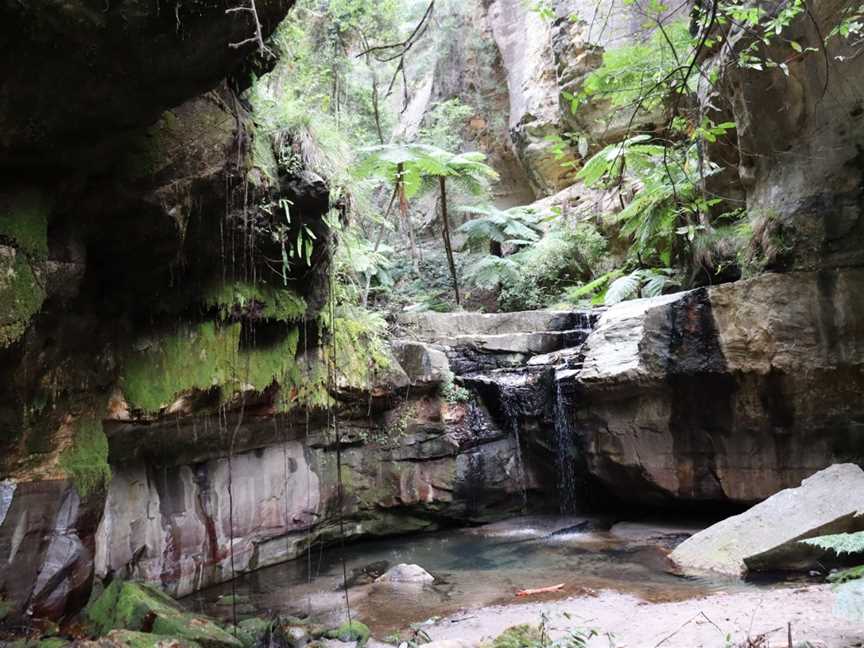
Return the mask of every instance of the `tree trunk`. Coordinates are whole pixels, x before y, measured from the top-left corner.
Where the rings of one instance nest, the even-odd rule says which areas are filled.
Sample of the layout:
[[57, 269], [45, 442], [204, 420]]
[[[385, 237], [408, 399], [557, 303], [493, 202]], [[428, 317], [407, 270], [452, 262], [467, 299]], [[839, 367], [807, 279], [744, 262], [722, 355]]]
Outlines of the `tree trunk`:
[[447, 207], [446, 184], [446, 176], [440, 176], [439, 180], [441, 203], [442, 231], [443, 240], [453, 284], [456, 302], [457, 306], [461, 306], [461, 298], [459, 290], [458, 280], [451, 242]]

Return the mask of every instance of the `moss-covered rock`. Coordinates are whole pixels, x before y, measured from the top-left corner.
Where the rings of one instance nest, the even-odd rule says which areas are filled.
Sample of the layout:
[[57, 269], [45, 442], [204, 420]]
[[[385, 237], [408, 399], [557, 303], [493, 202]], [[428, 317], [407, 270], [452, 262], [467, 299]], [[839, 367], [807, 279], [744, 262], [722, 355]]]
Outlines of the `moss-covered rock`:
[[62, 648], [73, 643], [66, 639], [54, 637], [56, 638], [38, 639], [21, 639], [3, 644], [8, 648]]
[[204, 302], [206, 306], [218, 309], [220, 316], [223, 320], [234, 319], [245, 316], [252, 318], [284, 322], [291, 322], [299, 320], [307, 313], [307, 302], [295, 292], [287, 288], [277, 287], [261, 282], [254, 284], [242, 282], [234, 282], [220, 285], [209, 290], [205, 295]]
[[236, 628], [236, 637], [248, 648], [253, 646], [267, 633], [271, 626], [271, 622], [265, 619], [254, 617], [239, 622]]
[[12, 247], [0, 245], [0, 349], [17, 342], [26, 330], [32, 318], [40, 310], [45, 298], [44, 280], [40, 280], [33, 266], [24, 253]]
[[170, 597], [156, 588], [148, 585], [134, 582], [114, 580], [99, 597], [88, 605], [84, 613], [95, 631], [104, 635], [116, 629], [140, 631], [198, 643], [204, 648], [243, 648], [240, 640], [221, 628], [212, 620], [186, 612]]
[[220, 323], [211, 321], [182, 327], [157, 339], [148, 340], [127, 356], [122, 377], [122, 387], [127, 400], [133, 408], [155, 413], [172, 403], [181, 392], [221, 389], [225, 397], [248, 387], [262, 392], [275, 381], [282, 382], [286, 376], [296, 372], [295, 357], [299, 335], [297, 329], [290, 329], [283, 338], [274, 344], [241, 349], [241, 323]]
[[47, 237], [47, 226], [52, 207], [52, 201], [43, 192], [31, 188], [12, 194], [0, 194], [0, 239], [6, 240], [32, 259], [45, 260], [48, 254]]
[[106, 487], [111, 477], [111, 471], [108, 461], [108, 443], [101, 421], [92, 416], [82, 418], [75, 422], [75, 431], [72, 443], [60, 457], [60, 466], [72, 480], [81, 497], [85, 497], [93, 492]]
[[344, 624], [338, 628], [326, 632], [325, 636], [330, 639], [336, 639], [343, 642], [357, 642], [358, 645], [362, 646], [366, 644], [370, 637], [370, 629], [360, 621], [354, 620]]

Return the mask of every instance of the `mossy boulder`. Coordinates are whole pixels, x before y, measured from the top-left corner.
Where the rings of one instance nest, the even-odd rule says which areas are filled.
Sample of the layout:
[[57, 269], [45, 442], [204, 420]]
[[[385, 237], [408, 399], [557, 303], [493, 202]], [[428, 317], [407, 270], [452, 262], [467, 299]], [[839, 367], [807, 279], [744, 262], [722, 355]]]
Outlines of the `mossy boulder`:
[[135, 582], [114, 580], [101, 595], [87, 606], [84, 614], [98, 634], [105, 635], [116, 629], [145, 632], [197, 643], [204, 648], [242, 648], [242, 642], [208, 618], [185, 612], [171, 597], [152, 586]]
[[236, 633], [238, 639], [248, 648], [255, 645], [259, 639], [263, 637], [271, 627], [271, 622], [265, 619], [255, 617], [246, 619], [237, 624]]
[[369, 629], [366, 625], [359, 621], [354, 620], [339, 627], [325, 633], [325, 637], [329, 639], [336, 639], [343, 642], [355, 642], [362, 647], [369, 639], [371, 634]]

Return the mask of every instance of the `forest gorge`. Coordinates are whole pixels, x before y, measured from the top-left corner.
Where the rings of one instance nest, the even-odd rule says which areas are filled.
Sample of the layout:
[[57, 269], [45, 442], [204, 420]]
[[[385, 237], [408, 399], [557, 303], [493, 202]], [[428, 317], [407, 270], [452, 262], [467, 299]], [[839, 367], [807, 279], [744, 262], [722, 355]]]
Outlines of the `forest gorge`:
[[848, 0], [4, 0], [0, 10], [0, 255], [0, 646], [194, 648], [387, 646], [445, 648], [864, 646], [864, 52], [864, 4]]

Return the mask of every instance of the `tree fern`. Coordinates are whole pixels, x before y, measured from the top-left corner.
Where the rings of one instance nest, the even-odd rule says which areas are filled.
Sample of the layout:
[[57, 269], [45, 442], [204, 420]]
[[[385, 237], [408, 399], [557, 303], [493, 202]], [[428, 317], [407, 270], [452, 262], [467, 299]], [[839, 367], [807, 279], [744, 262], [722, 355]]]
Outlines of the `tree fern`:
[[520, 246], [528, 245], [539, 240], [543, 231], [540, 225], [541, 217], [529, 208], [523, 207], [516, 207], [506, 210], [501, 210], [491, 205], [461, 207], [459, 211], [480, 216], [463, 224], [458, 231], [467, 236], [466, 244], [471, 249], [482, 249], [490, 240], [499, 243], [510, 243]]

